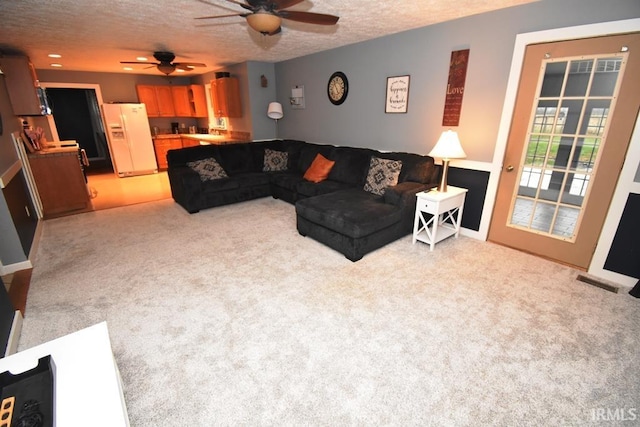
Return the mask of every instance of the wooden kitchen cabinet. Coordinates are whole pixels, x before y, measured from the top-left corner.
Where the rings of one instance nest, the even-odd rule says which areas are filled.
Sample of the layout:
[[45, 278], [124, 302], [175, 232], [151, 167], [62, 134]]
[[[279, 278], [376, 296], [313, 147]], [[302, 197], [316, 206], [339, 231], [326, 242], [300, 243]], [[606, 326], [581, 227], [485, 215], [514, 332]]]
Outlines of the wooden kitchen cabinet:
[[182, 147], [184, 148], [189, 147], [198, 146], [200, 145], [200, 141], [197, 139], [192, 138], [188, 137], [181, 137], [182, 143]]
[[28, 155], [29, 162], [42, 205], [44, 217], [87, 208], [90, 203], [89, 194], [77, 149], [67, 150], [47, 150]]
[[13, 111], [16, 116], [27, 115], [43, 115], [50, 114], [44, 91], [40, 86], [36, 75], [34, 67], [27, 56], [0, 56], [0, 68], [4, 74], [7, 89]]
[[154, 138], [153, 143], [157, 162], [159, 170], [165, 170], [168, 168], [167, 157], [167, 152], [172, 149], [178, 149], [182, 148], [182, 139], [179, 137], [171, 138]]
[[190, 100], [192, 116], [194, 117], [207, 118], [208, 114], [205, 93], [205, 88], [201, 85], [190, 85], [189, 90]]
[[242, 117], [242, 110], [238, 79], [234, 77], [223, 77], [211, 81], [211, 94], [214, 112], [215, 117]]
[[144, 103], [149, 117], [176, 117], [174, 106], [173, 95], [171, 86], [140, 85], [136, 85], [136, 89], [138, 96], [139, 102]]
[[172, 97], [174, 105], [175, 117], [192, 117], [189, 86], [171, 86]]

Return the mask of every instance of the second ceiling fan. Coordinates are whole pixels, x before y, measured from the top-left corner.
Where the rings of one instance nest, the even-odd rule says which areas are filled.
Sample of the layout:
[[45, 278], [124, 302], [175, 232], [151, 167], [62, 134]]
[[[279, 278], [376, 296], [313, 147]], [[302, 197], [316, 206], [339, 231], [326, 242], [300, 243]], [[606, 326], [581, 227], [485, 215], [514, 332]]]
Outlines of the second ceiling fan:
[[300, 3], [305, 0], [246, 0], [246, 3], [234, 0], [225, 0], [229, 2], [236, 4], [249, 11], [249, 12], [212, 16], [206, 16], [195, 19], [213, 19], [237, 16], [246, 18], [248, 25], [253, 29], [264, 35], [273, 35], [281, 32], [281, 20], [286, 19], [299, 22], [321, 25], [335, 25], [340, 17], [332, 15], [299, 11], [289, 11], [285, 9]]

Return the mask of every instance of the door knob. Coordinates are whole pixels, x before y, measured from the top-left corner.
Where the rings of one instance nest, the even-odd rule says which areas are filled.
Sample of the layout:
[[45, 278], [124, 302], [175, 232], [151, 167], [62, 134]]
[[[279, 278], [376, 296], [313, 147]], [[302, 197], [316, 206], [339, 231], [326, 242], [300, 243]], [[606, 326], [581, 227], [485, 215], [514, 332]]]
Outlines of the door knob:
[[508, 172], [512, 172], [514, 169], [513, 165], [509, 165], [506, 167], [506, 171]]

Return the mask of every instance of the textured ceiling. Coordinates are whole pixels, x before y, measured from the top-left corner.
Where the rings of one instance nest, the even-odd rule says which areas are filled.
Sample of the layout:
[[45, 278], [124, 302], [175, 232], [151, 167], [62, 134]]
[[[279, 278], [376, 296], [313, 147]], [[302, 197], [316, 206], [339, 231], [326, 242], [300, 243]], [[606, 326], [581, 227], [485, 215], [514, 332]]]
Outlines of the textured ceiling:
[[[534, 1], [528, 0], [384, 0], [307, 0], [289, 9], [330, 14], [341, 17], [338, 24], [330, 27], [283, 21], [283, 31], [277, 36], [263, 36], [250, 29], [243, 18], [232, 17], [209, 21], [194, 20], [195, 17], [243, 12], [242, 7], [225, 0], [68, 0], [0, 0], [0, 52], [4, 54], [26, 53], [38, 69], [51, 68], [51, 62], [60, 62], [65, 70], [112, 72], [126, 72], [118, 61], [135, 61], [137, 56], [146, 55], [152, 60], [151, 53], [157, 50], [168, 50], [176, 53], [176, 61], [206, 63], [208, 68], [199, 68], [189, 74], [200, 74], [218, 69], [224, 66], [249, 60], [276, 62], [436, 23]], [[135, 66], [133, 73], [158, 74], [157, 69]], [[46, 56], [50, 53], [62, 54], [62, 59], [52, 60]]]

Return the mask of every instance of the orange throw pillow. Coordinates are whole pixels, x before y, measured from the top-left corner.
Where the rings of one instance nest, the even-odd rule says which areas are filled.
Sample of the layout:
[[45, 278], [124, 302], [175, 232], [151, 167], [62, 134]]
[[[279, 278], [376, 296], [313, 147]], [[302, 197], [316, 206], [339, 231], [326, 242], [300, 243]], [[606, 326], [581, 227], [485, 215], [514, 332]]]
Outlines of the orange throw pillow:
[[335, 162], [327, 159], [323, 156], [318, 153], [310, 166], [305, 173], [303, 177], [306, 180], [316, 183], [323, 181], [327, 178]]

